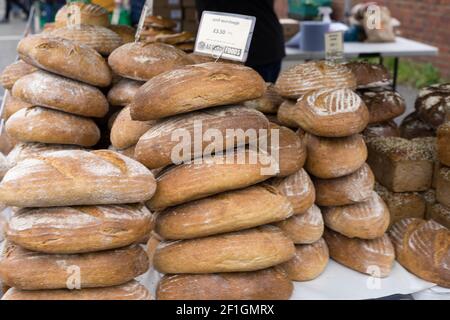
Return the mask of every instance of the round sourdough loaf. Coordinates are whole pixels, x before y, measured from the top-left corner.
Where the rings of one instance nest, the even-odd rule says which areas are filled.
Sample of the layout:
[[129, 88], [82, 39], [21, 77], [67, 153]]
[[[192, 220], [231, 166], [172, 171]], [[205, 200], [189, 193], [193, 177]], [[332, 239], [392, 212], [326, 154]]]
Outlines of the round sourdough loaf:
[[111, 25], [107, 27], [114, 32], [119, 35], [122, 40], [122, 43], [127, 43], [134, 42], [135, 40], [136, 29], [130, 26], [126, 25]]
[[390, 76], [389, 71], [384, 65], [380, 64], [374, 64], [363, 61], [353, 61], [344, 65], [351, 70], [356, 80], [358, 88], [379, 87], [386, 86], [390, 84]]
[[108, 102], [103, 94], [98, 88], [53, 74], [43, 71], [38, 71], [23, 77], [16, 82], [12, 90], [13, 96], [33, 105], [42, 106], [78, 115], [89, 117], [101, 117], [105, 116], [109, 109]]
[[133, 245], [125, 248], [89, 253], [66, 255], [38, 253], [24, 249], [9, 242], [5, 247], [0, 264], [0, 276], [6, 284], [12, 287], [23, 290], [65, 289], [72, 285], [82, 288], [106, 287], [124, 284], [147, 271], [149, 263], [146, 253], [139, 245]]
[[388, 121], [400, 116], [405, 112], [406, 108], [406, 103], [399, 93], [396, 92], [389, 89], [381, 88], [366, 90], [359, 91], [358, 93], [362, 100], [363, 100], [369, 111], [369, 123], [378, 123]]
[[307, 94], [299, 99], [296, 105], [293, 120], [297, 122], [303, 130], [316, 135], [326, 137], [346, 137], [363, 131], [366, 127], [369, 121], [369, 112], [365, 104], [362, 100], [356, 93], [349, 89], [323, 89]]
[[157, 218], [155, 231], [162, 237], [170, 240], [189, 239], [229, 232], [255, 227], [289, 218], [293, 213], [292, 206], [286, 197], [281, 194], [274, 187], [266, 185], [258, 185], [235, 191], [231, 191], [200, 200], [193, 201], [183, 205], [167, 209], [159, 213]]
[[97, 150], [89, 152], [80, 150], [67, 150], [48, 153], [41, 156], [30, 158], [20, 162], [8, 172], [0, 183], [0, 202], [13, 206], [22, 207], [42, 207], [103, 204], [118, 204], [143, 202], [151, 198], [156, 188], [156, 182], [151, 172], [141, 164], [116, 152], [105, 150]]
[[65, 289], [47, 290], [19, 290], [15, 288], [10, 289], [2, 298], [2, 300], [90, 300], [151, 300], [151, 295], [145, 287], [136, 281], [133, 280], [122, 285], [103, 288], [88, 288], [81, 290], [69, 290]]
[[437, 132], [437, 146], [439, 161], [445, 165], [450, 167], [450, 122], [446, 122], [446, 123], [439, 127], [438, 131]]
[[446, 114], [450, 109], [450, 82], [445, 84], [438, 84], [423, 88], [419, 93], [417, 100], [416, 98], [415, 108], [417, 112], [418, 117], [426, 123], [435, 129], [436, 129], [442, 124], [446, 121]]
[[414, 112], [405, 117], [400, 126], [400, 137], [407, 139], [412, 139], [420, 137], [434, 137], [436, 134], [435, 129], [425, 122], [418, 117], [417, 112]]
[[369, 200], [355, 204], [343, 206], [329, 207], [322, 207], [324, 221], [327, 227], [344, 235], [350, 238], [371, 239], [382, 237], [389, 227], [390, 215], [388, 207], [379, 195], [374, 190]]
[[287, 127], [295, 129], [299, 128], [300, 126], [295, 119], [296, 115], [296, 101], [294, 100], [284, 100], [284, 101], [280, 106], [277, 113], [277, 119], [280, 124]]
[[[279, 168], [278, 176], [282, 177], [286, 177], [299, 171], [304, 165], [307, 157], [306, 150], [306, 145], [303, 140], [303, 135], [302, 137], [287, 127], [282, 127], [272, 123], [270, 127], [270, 136], [267, 142], [267, 149], [273, 158], [278, 162]], [[265, 137], [261, 138], [265, 140]]]
[[199, 159], [190, 163], [174, 167], [161, 174], [157, 179], [158, 187], [155, 194], [148, 204], [152, 209], [160, 209], [185, 203], [189, 201], [200, 199], [219, 193], [246, 187], [253, 185], [268, 179], [276, 174], [276, 170], [270, 166], [271, 160], [273, 166], [273, 159], [263, 154], [254, 151], [232, 150], [230, 153], [210, 158]]
[[2, 117], [5, 121], [9, 119], [9, 117], [18, 111], [18, 110], [32, 107], [33, 105], [18, 98], [13, 97], [9, 91], [8, 92], [5, 96], [5, 99], [3, 112]]
[[131, 105], [131, 115], [134, 120], [151, 120], [210, 107], [237, 103], [261, 97], [265, 93], [266, 85], [264, 81], [257, 72], [248, 67], [227, 63], [206, 63], [187, 66], [161, 74], [151, 79], [138, 90]]
[[51, 32], [50, 35], [70, 40], [79, 45], [85, 45], [95, 50], [101, 54], [106, 56], [123, 44], [122, 39], [118, 34], [105, 27], [94, 25], [71, 25], [65, 27], [59, 28]]
[[63, 144], [78, 145], [88, 147], [95, 145], [100, 140], [100, 130], [92, 119], [82, 117], [50, 109], [38, 107], [30, 107], [32, 108], [21, 109], [11, 116], [6, 123], [5, 128], [10, 136], [22, 142], [36, 142], [52, 144]]
[[373, 172], [366, 163], [362, 167], [352, 174], [338, 178], [332, 179], [320, 179], [318, 178], [314, 179], [314, 184], [316, 192], [316, 204], [320, 206], [339, 206], [348, 205], [368, 200], [372, 195], [375, 183], [375, 178]]
[[[219, 152], [224, 150], [242, 146], [249, 143], [256, 144], [258, 137], [267, 138], [269, 123], [263, 114], [253, 109], [240, 106], [227, 106], [198, 111], [180, 115], [157, 121], [139, 140], [136, 147], [136, 159], [149, 168], [158, 168], [166, 166], [174, 162], [178, 164], [182, 161], [189, 161], [206, 153]], [[199, 146], [195, 140], [201, 138]], [[212, 135], [208, 137], [208, 132]]]
[[440, 203], [448, 207], [450, 207], [450, 167], [448, 167], [442, 166], [438, 171], [436, 178], [436, 197], [439, 203]]
[[125, 106], [129, 104], [132, 100], [137, 91], [145, 82], [142, 82], [124, 78], [121, 78], [118, 82], [114, 84], [108, 92], [107, 97], [108, 102], [113, 106]]
[[284, 196], [286, 196], [293, 206], [294, 214], [302, 214], [306, 212], [314, 203], [316, 198], [316, 194], [314, 186], [309, 176], [304, 169], [300, 169], [299, 171], [291, 175], [284, 178], [275, 178], [271, 180], [271, 184], [277, 188]]
[[363, 132], [363, 135], [368, 138], [375, 137], [400, 137], [400, 131], [397, 124], [392, 120], [390, 121], [379, 123], [369, 124]]
[[280, 222], [276, 224], [295, 244], [309, 244], [313, 243], [317, 241], [322, 237], [324, 228], [324, 223], [320, 209], [315, 205], [311, 206], [304, 214], [296, 215], [286, 220]]
[[151, 128], [155, 123], [155, 121], [135, 121], [131, 119], [129, 107], [124, 107], [126, 108], [122, 109], [115, 119], [112, 126], [110, 136], [111, 143], [115, 148], [120, 149], [125, 149], [136, 144], [141, 136]]
[[12, 216], [6, 228], [6, 235], [7, 239], [24, 248], [34, 251], [57, 254], [67, 254], [92, 252], [123, 247], [138, 242], [150, 233], [153, 226], [153, 217], [150, 211], [143, 205], [106, 205], [104, 206], [87, 206], [21, 209]]
[[162, 278], [157, 287], [156, 296], [157, 300], [288, 300], [293, 292], [293, 285], [284, 271], [280, 268], [271, 268], [258, 271], [211, 274], [166, 275]]
[[426, 221], [421, 219], [407, 218], [396, 223], [390, 230], [390, 236], [394, 245], [398, 262], [409, 271], [421, 278], [425, 280], [446, 288], [450, 288], [450, 231], [443, 226], [432, 220]]
[[395, 258], [395, 253], [393, 245], [386, 234], [378, 238], [371, 240], [366, 240], [354, 238], [352, 239], [331, 230], [326, 229], [324, 233], [324, 237], [329, 249], [330, 257], [337, 262], [349, 268], [362, 273], [367, 274], [373, 277], [381, 278], [388, 277], [392, 269]]
[[266, 93], [260, 98], [244, 102], [244, 106], [252, 108], [264, 113], [275, 114], [277, 113], [279, 107], [283, 101], [283, 99], [276, 91], [272, 83], [266, 83], [267, 86]]
[[70, 2], [58, 10], [55, 17], [55, 27], [59, 28], [67, 26], [73, 11], [72, 6], [76, 6], [80, 13], [79, 18], [79, 23], [82, 25], [96, 25], [106, 27], [110, 26], [109, 19], [109, 14], [107, 10], [101, 6], [96, 4], [79, 2]]
[[0, 83], [6, 90], [11, 90], [15, 82], [22, 77], [38, 70], [37, 68], [21, 60], [18, 60], [11, 64], [6, 67], [2, 72], [0, 76]]
[[204, 273], [255, 271], [277, 265], [292, 258], [295, 251], [294, 245], [290, 239], [286, 237], [280, 229], [272, 226], [265, 226], [257, 228], [191, 240], [186, 240], [167, 243], [163, 243], [157, 250], [154, 256], [153, 261], [155, 269], [162, 273], [191, 273], [193, 274]]
[[363, 137], [359, 134], [343, 138], [322, 138], [310, 134], [306, 134], [305, 139], [307, 147], [307, 152], [308, 156], [306, 161], [305, 168], [309, 173], [319, 178], [326, 179], [338, 178], [355, 172], [364, 164], [367, 159], [368, 153]]
[[132, 42], [121, 46], [112, 52], [108, 59], [108, 62], [113, 72], [123, 77], [142, 81], [146, 81], [160, 74], [170, 70], [178, 68], [190, 63], [190, 61], [184, 52], [170, 45], [159, 43]]
[[97, 52], [93, 49], [83, 45], [77, 45], [72, 41], [43, 34], [29, 36], [21, 40], [18, 45], [17, 50], [20, 57], [26, 62], [36, 67], [73, 79], [78, 80], [96, 86], [105, 87], [110, 85], [112, 78], [111, 72], [104, 58]]
[[282, 264], [281, 267], [285, 270], [292, 281], [308, 281], [316, 279], [325, 269], [329, 261], [329, 253], [327, 245], [324, 239], [322, 238], [311, 244], [297, 245], [295, 246], [296, 250], [294, 258]]
[[292, 99], [298, 99], [303, 95], [316, 90], [326, 88], [343, 88], [356, 89], [356, 80], [350, 69], [349, 69], [342, 65], [338, 65], [330, 62], [322, 61], [315, 61], [297, 65], [281, 73], [276, 83], [276, 89], [281, 96]]

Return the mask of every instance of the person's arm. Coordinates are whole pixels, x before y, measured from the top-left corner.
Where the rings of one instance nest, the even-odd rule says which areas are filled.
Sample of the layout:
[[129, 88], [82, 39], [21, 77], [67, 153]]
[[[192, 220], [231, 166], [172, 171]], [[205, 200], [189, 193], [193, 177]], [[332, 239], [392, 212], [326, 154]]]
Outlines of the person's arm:
[[288, 4], [288, 0], [274, 0], [274, 9], [276, 14], [279, 19], [288, 17], [288, 8], [289, 8]]

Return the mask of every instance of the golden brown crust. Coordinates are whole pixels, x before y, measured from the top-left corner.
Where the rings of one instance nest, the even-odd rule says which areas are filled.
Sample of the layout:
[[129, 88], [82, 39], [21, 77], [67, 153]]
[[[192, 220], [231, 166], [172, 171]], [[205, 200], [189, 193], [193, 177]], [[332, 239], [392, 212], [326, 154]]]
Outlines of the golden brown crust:
[[26, 75], [34, 72], [38, 70], [37, 68], [21, 60], [19, 60], [5, 67], [0, 76], [0, 83], [6, 90], [11, 90], [15, 82], [22, 77]]
[[119, 248], [138, 242], [151, 232], [153, 225], [153, 217], [150, 211], [143, 205], [108, 205], [102, 206], [57, 207], [51, 208], [27, 209], [21, 209], [12, 216], [5, 229], [7, 239], [29, 250], [48, 253], [61, 254], [68, 254], [90, 252]]
[[439, 127], [438, 131], [437, 132], [437, 143], [438, 157], [440, 162], [447, 166], [450, 166], [450, 122], [446, 122], [446, 123]]
[[[149, 262], [146, 253], [138, 244], [124, 248], [99, 252], [70, 255], [59, 255], [39, 253], [26, 250], [9, 242], [5, 248], [0, 264], [0, 276], [9, 286], [24, 290], [64, 289], [73, 284], [77, 285], [78, 280], [81, 288], [105, 287], [119, 285], [128, 282], [147, 271]], [[80, 277], [76, 279], [77, 269]]]
[[80, 24], [85, 25], [96, 25], [106, 27], [110, 26], [109, 19], [109, 15], [107, 10], [101, 6], [96, 4], [79, 2], [72, 2], [67, 4], [60, 8], [56, 14], [55, 19], [55, 27], [59, 28], [67, 26], [71, 12], [72, 12], [70, 6], [74, 5], [78, 7], [80, 11]]
[[362, 273], [368, 274], [374, 277], [384, 278], [389, 276], [395, 259], [395, 253], [393, 245], [386, 234], [379, 238], [371, 240], [366, 240], [354, 238], [349, 238], [342, 235], [327, 228], [324, 233], [324, 237], [329, 249], [330, 257], [337, 262], [349, 268]]
[[271, 268], [258, 271], [210, 274], [169, 275], [162, 278], [158, 286], [156, 294], [158, 300], [288, 300], [293, 292], [293, 285], [284, 271], [279, 268]]
[[161, 16], [152, 15], [150, 16], [145, 17], [145, 26], [150, 27], [165, 29], [171, 29], [175, 27], [176, 27], [176, 23], [174, 20], [166, 18]]
[[179, 241], [168, 243], [158, 249], [155, 254], [153, 260], [155, 268], [160, 272], [165, 273], [208, 273], [254, 271], [264, 269], [284, 262], [292, 258], [294, 254], [295, 249], [291, 240], [286, 237], [280, 229], [272, 226], [264, 226], [262, 227], [219, 235], [196, 239]]
[[308, 157], [304, 168], [311, 174], [319, 178], [328, 179], [342, 177], [353, 173], [359, 169], [365, 162], [367, 158], [367, 148], [362, 135], [355, 135], [343, 138], [322, 138], [307, 133], [305, 136]]
[[425, 280], [435, 283], [446, 288], [450, 288], [450, 231], [441, 225], [432, 220], [428, 221], [418, 219], [408, 218], [400, 221], [393, 226], [390, 232], [390, 236], [394, 245], [398, 262], [404, 267], [414, 274]]
[[296, 120], [295, 122], [296, 106], [296, 101], [294, 100], [284, 100], [284, 101], [279, 107], [277, 114], [277, 119], [281, 126], [282, 125], [291, 128], [295, 129], [300, 127]]
[[107, 27], [114, 32], [119, 35], [122, 40], [123, 44], [128, 43], [135, 41], [135, 37], [136, 29], [130, 26], [126, 25], [111, 25]]
[[19, 56], [26, 62], [36, 67], [73, 79], [96, 86], [105, 87], [111, 83], [112, 77], [111, 72], [106, 62], [102, 56], [92, 48], [78, 45], [71, 41], [42, 34], [27, 36], [19, 42], [17, 49]]
[[155, 231], [164, 238], [169, 240], [190, 239], [222, 233], [235, 231], [255, 227], [289, 218], [293, 213], [292, 207], [289, 201], [280, 193], [274, 188], [270, 186], [262, 185], [224, 193], [204, 199], [191, 202], [180, 206], [167, 209], [159, 213], [156, 223]]
[[431, 219], [442, 225], [448, 229], [450, 229], [450, 209], [447, 207], [439, 203], [433, 203], [427, 213], [427, 219]]
[[139, 89], [131, 105], [131, 114], [133, 119], [140, 120], [151, 120], [210, 107], [237, 103], [261, 97], [266, 89], [265, 82], [257, 72], [247, 67], [228, 63], [206, 63], [187, 66], [156, 76]]
[[264, 113], [275, 114], [277, 113], [279, 107], [284, 100], [276, 91], [274, 85], [271, 83], [266, 83], [267, 89], [265, 94], [260, 98], [244, 102], [244, 106], [250, 107]]
[[436, 195], [437, 201], [444, 205], [448, 207], [450, 207], [450, 167], [446, 167], [442, 166], [439, 170], [437, 174], [436, 189]]
[[8, 91], [8, 92], [5, 97], [5, 101], [2, 118], [6, 120], [5, 121], [9, 119], [14, 113], [21, 109], [33, 107], [31, 106], [33, 105], [20, 99], [12, 96], [11, 92]]
[[130, 79], [122, 78], [116, 83], [112, 86], [107, 95], [107, 99], [110, 104], [114, 106], [125, 106], [129, 104], [132, 100], [137, 91], [144, 83], [144, 82], [134, 80]]

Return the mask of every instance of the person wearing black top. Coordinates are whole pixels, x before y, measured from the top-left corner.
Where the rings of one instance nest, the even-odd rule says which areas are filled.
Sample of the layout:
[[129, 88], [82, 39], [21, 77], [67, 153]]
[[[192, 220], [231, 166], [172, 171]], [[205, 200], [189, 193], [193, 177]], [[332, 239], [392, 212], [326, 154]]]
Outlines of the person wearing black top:
[[196, 4], [199, 16], [199, 18], [204, 10], [208, 11], [225, 12], [253, 16], [257, 17], [253, 36], [246, 64], [254, 69], [268, 82], [275, 82], [280, 72], [282, 59], [285, 57], [285, 52], [283, 31], [274, 9], [274, 0], [196, 0]]

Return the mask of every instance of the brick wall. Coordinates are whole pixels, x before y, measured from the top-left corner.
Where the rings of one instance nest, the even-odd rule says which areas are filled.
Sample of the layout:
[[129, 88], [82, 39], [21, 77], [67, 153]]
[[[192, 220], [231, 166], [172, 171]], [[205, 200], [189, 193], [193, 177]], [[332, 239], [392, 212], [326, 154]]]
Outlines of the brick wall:
[[[440, 50], [438, 57], [415, 58], [414, 60], [424, 62], [430, 62], [439, 69], [443, 77], [450, 80], [450, 0], [377, 0], [378, 3], [386, 6], [390, 9], [392, 16], [398, 19], [402, 24], [400, 30], [402, 36], [425, 43], [438, 47]], [[333, 3], [336, 19], [343, 19], [344, 0], [334, 0]], [[354, 4], [368, 1], [356, 0], [352, 0], [353, 5]]]

